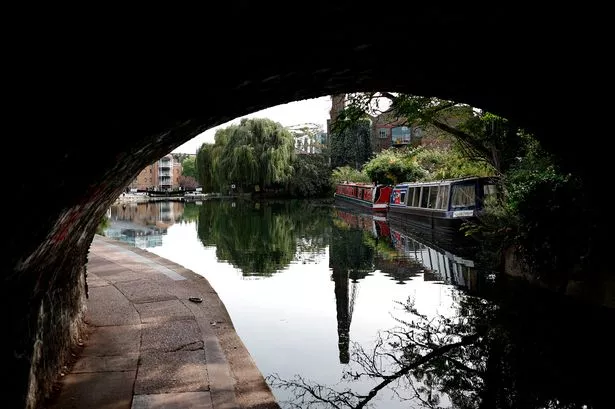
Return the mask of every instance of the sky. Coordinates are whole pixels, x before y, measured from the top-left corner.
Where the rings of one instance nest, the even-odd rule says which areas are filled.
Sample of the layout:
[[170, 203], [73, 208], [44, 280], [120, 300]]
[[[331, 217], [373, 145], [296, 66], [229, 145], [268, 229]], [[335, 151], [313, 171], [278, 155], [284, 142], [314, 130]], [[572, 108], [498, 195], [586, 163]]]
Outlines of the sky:
[[246, 115], [237, 118], [228, 122], [212, 128], [190, 140], [172, 151], [174, 153], [186, 153], [195, 154], [200, 146], [204, 143], [213, 143], [216, 130], [238, 122], [243, 118], [267, 118], [280, 123], [284, 126], [289, 126], [307, 123], [312, 123], [321, 125], [323, 130], [326, 130], [326, 122], [329, 117], [329, 112], [331, 105], [330, 95], [322, 97], [293, 102], [272, 107]]

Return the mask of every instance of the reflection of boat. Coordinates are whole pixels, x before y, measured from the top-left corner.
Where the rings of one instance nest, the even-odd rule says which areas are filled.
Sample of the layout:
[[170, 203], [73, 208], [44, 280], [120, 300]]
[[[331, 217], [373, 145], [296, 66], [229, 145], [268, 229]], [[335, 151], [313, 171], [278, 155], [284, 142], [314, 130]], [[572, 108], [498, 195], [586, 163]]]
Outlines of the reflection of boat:
[[487, 177], [472, 177], [470, 178], [454, 179], [429, 182], [404, 183], [396, 185], [393, 189], [390, 197], [388, 217], [389, 221], [401, 222], [418, 230], [434, 232], [441, 236], [456, 236], [463, 222], [475, 220], [482, 210], [484, 201], [488, 196], [495, 193], [495, 179]]
[[374, 266], [384, 274], [401, 284], [416, 277], [422, 277], [422, 281], [429, 281], [442, 282], [466, 288], [472, 292], [480, 285], [479, 281], [488, 278], [485, 274], [479, 273], [482, 269], [478, 268], [473, 260], [465, 256], [473, 250], [464, 242], [455, 242], [449, 247], [443, 248], [433, 243], [427, 241], [402, 225], [389, 223], [381, 217], [374, 215], [347, 209], [337, 209], [336, 214], [350, 226], [370, 232], [374, 238], [391, 249], [392, 255], [382, 247], [374, 254]]
[[375, 214], [370, 214], [347, 210], [349, 209], [338, 208], [336, 211], [336, 215], [350, 226], [354, 228], [358, 228], [366, 231], [370, 231], [375, 238], [382, 237], [389, 238], [389, 228], [386, 217]]
[[334, 197], [339, 200], [354, 204], [374, 211], [383, 212], [387, 211], [389, 199], [392, 189], [390, 186], [382, 185], [376, 185], [360, 183], [342, 183], [337, 185]]
[[393, 225], [390, 225], [391, 237], [391, 241], [396, 250], [407, 257], [415, 260], [424, 266], [423, 277], [423, 281], [440, 281], [449, 284], [464, 287], [471, 291], [477, 290], [481, 280], [489, 278], [485, 273], [479, 273], [482, 269], [478, 268], [473, 260], [459, 254], [464, 253], [466, 249], [462, 247], [455, 253], [453, 253], [433, 245], [428, 245], [418, 237]]

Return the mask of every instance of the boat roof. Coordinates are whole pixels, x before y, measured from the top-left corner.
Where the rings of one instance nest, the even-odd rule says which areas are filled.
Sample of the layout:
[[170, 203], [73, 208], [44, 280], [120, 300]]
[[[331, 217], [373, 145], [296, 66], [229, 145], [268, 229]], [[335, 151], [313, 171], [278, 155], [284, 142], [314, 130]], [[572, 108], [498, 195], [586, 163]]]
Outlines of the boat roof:
[[338, 183], [338, 186], [349, 186], [368, 187], [374, 187], [374, 185], [369, 183], [365, 183], [359, 182], [356, 183], [352, 182], [341, 182], [343, 183]]
[[448, 179], [420, 182], [405, 182], [395, 185], [395, 187], [422, 186], [430, 186], [448, 184], [458, 183], [467, 181], [480, 180], [484, 180], [495, 179], [495, 176], [471, 176], [473, 177], [468, 177]]

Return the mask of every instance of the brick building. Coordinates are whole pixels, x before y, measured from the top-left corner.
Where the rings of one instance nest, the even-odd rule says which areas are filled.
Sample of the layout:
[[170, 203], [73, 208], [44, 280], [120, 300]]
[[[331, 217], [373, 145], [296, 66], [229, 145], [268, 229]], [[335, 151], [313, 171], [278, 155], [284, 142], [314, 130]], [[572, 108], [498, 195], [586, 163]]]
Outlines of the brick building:
[[[371, 124], [371, 129], [370, 136], [373, 152], [379, 152], [394, 146], [399, 147], [409, 145], [413, 143], [418, 143], [422, 135], [422, 131], [418, 126], [408, 125], [404, 118], [398, 118], [389, 113], [378, 115], [369, 115], [369, 120]], [[345, 106], [346, 100], [346, 94], [337, 94], [331, 96], [332, 103], [330, 111], [330, 118], [327, 122], [327, 133], [331, 136], [331, 127]]]
[[[368, 115], [371, 123], [371, 138], [372, 148], [375, 153], [380, 152], [391, 147], [401, 147], [411, 145], [425, 145], [435, 147], [446, 147], [450, 146], [451, 140], [450, 136], [432, 126], [424, 127], [413, 124], [408, 124], [405, 118], [398, 118], [390, 113], [384, 113], [379, 115]], [[331, 96], [332, 102], [330, 112], [330, 118], [327, 122], [327, 133], [331, 136], [331, 128], [333, 123], [337, 118], [345, 106], [346, 100], [346, 94], [337, 94]], [[452, 117], [443, 119], [445, 123], [454, 126], [458, 123], [458, 118]]]
[[131, 183], [129, 186], [131, 189], [146, 190], [172, 190], [179, 187], [179, 179], [182, 174], [182, 170], [181, 163], [174, 160], [173, 155], [169, 154], [163, 157], [156, 162], [143, 169]]

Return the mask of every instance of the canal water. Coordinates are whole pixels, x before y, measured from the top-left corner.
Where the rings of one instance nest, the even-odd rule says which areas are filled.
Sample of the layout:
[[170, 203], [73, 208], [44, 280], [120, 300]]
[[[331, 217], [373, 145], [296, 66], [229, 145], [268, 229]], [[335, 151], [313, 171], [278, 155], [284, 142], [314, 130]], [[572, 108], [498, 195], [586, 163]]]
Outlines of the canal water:
[[612, 311], [582, 306], [550, 294], [527, 289], [478, 264], [478, 249], [437, 247], [406, 228], [349, 208], [309, 201], [286, 201], [257, 203], [249, 201], [214, 200], [190, 203], [174, 202], [127, 203], [110, 207], [105, 235], [163, 256], [207, 278], [224, 303], [238, 333], [283, 408], [358, 407], [367, 402], [374, 408], [460, 407], [597, 408], [610, 401], [609, 388], [613, 373]]

